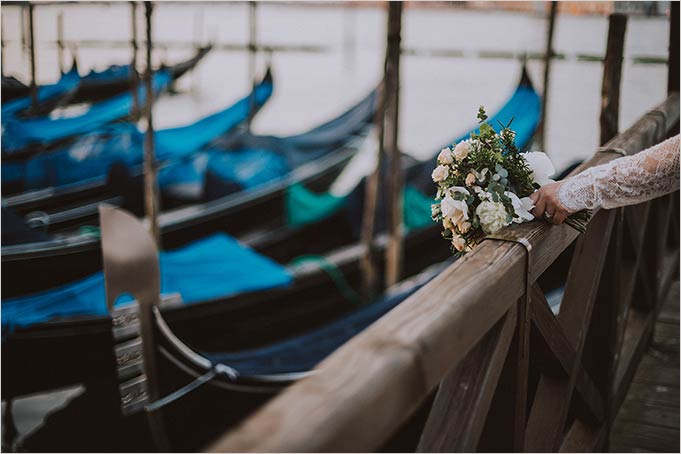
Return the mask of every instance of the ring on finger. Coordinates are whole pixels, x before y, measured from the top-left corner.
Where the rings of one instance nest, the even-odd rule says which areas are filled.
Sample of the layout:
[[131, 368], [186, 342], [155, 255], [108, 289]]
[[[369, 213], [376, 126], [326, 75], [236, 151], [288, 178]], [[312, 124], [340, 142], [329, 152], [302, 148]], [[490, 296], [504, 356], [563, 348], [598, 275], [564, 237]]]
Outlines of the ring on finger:
[[544, 218], [549, 221], [551, 221], [551, 219], [552, 219], [554, 215], [551, 213], [545, 212], [544, 214]]

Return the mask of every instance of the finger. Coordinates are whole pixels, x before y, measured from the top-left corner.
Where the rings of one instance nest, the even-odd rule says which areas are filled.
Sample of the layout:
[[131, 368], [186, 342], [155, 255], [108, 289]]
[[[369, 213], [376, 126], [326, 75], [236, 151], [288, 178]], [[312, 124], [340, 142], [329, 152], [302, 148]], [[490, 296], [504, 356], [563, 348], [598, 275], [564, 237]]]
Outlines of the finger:
[[563, 223], [566, 219], [568, 215], [568, 213], [564, 210], [558, 210], [554, 215], [554, 216], [552, 220], [554, 224], [559, 225]]
[[536, 217], [542, 217], [544, 213], [546, 204], [545, 205], [545, 200], [541, 195], [535, 203], [535, 206], [533, 210], [532, 209], [532, 214]]
[[533, 203], [535, 205], [540, 196], [540, 192], [539, 191], [535, 191], [535, 192], [529, 195], [529, 197]]

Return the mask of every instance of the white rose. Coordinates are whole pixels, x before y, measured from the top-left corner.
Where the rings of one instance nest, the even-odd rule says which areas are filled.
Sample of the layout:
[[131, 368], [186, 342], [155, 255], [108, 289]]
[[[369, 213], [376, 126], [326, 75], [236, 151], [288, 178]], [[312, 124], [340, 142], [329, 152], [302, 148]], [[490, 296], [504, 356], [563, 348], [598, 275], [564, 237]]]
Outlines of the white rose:
[[453, 161], [452, 151], [449, 147], [441, 150], [441, 151], [437, 158], [438, 163], [441, 164], [447, 165], [452, 163]]
[[441, 214], [440, 209], [440, 204], [435, 203], [437, 204], [431, 204], [431, 217], [434, 218], [435, 218]]
[[515, 213], [513, 220], [516, 223], [520, 223], [533, 220], [534, 216], [529, 212], [534, 206], [532, 201], [529, 197], [525, 197], [521, 199], [513, 192], [505, 192], [505, 195], [511, 199]]
[[458, 235], [454, 235], [451, 241], [452, 242], [452, 246], [458, 251], [463, 251], [466, 245], [464, 238]]
[[542, 152], [530, 152], [522, 154], [522, 155], [533, 173], [533, 180], [541, 186], [554, 181], [548, 177], [550, 177], [555, 173], [555, 169], [552, 163], [546, 154]]
[[507, 212], [502, 202], [495, 202], [488, 200], [489, 201], [484, 201], [479, 204], [476, 210], [481, 225], [484, 232], [489, 234], [493, 234], [510, 223], [507, 220]]
[[450, 221], [454, 225], [462, 221], [468, 220], [469, 216], [467, 203], [463, 200], [454, 200], [448, 193], [441, 203], [442, 216]]
[[432, 174], [432, 178], [435, 183], [437, 183], [445, 180], [449, 175], [449, 170], [448, 166], [440, 165], [433, 170]]
[[454, 157], [459, 161], [465, 159], [472, 150], [471, 142], [469, 139], [460, 142], [456, 145], [453, 151]]
[[457, 225], [458, 228], [461, 233], [467, 233], [470, 229], [472, 225], [470, 222], [466, 221], [460, 221]]

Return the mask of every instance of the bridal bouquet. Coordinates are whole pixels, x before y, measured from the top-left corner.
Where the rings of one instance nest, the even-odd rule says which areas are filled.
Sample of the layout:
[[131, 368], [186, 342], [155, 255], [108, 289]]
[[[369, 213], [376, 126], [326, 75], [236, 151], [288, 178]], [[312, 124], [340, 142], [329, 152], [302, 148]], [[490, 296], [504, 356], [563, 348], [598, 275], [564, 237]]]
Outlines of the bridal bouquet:
[[[437, 185], [436, 203], [432, 205], [432, 220], [443, 222], [443, 236], [450, 241], [457, 255], [462, 255], [483, 239], [486, 234], [492, 234], [513, 223], [521, 223], [535, 219], [530, 212], [534, 205], [528, 196], [544, 184], [552, 181], [549, 177], [556, 171], [546, 154], [539, 152], [522, 153], [515, 145], [515, 132], [510, 128], [512, 120], [497, 133], [486, 121], [488, 117], [481, 105], [477, 117], [480, 123], [479, 133], [472, 133], [470, 138], [442, 150], [437, 159], [437, 166], [432, 173], [432, 179]], [[582, 232], [585, 227], [584, 221], [576, 218], [569, 219], [565, 222]]]

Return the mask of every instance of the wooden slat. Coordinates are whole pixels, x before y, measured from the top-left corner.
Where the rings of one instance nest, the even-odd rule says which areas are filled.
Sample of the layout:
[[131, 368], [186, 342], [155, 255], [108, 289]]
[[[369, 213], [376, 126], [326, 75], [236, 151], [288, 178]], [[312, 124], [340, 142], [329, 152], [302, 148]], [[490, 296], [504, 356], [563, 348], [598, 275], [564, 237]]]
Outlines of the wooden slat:
[[633, 446], [642, 449], [646, 449], [655, 452], [679, 452], [679, 434], [678, 429], [674, 429], [631, 422], [625, 422], [618, 426], [612, 433], [611, 438], [618, 441], [610, 446], [614, 452], [625, 452], [631, 450]]
[[575, 419], [570, 426], [563, 442], [560, 447], [559, 452], [600, 452], [607, 433], [606, 426], [601, 424], [597, 425], [589, 424], [579, 419]]
[[507, 314], [451, 372], [445, 377], [439, 387], [437, 394], [417, 448], [417, 452], [461, 452], [474, 451], [476, 448], [513, 334], [517, 317], [515, 309], [511, 308]]
[[[567, 374], [573, 369], [578, 358], [574, 345], [563, 333], [560, 325], [551, 311], [541, 290], [535, 285], [532, 290], [532, 311], [533, 319], [543, 339], [559, 361]], [[584, 401], [591, 412], [597, 419], [602, 420], [604, 415], [603, 399], [588, 373], [582, 367], [578, 367], [576, 385], [580, 398]]]
[[558, 320], [566, 337], [574, 339], [574, 346], [576, 357], [566, 378], [541, 375], [530, 414], [527, 427], [526, 450], [535, 451], [552, 451], [557, 450], [574, 388], [581, 365], [581, 356], [592, 309], [605, 259], [611, 233], [616, 213], [611, 211], [601, 211], [594, 217], [588, 230], [578, 242], [571, 266]]

